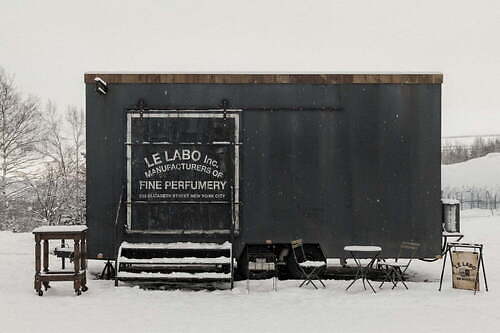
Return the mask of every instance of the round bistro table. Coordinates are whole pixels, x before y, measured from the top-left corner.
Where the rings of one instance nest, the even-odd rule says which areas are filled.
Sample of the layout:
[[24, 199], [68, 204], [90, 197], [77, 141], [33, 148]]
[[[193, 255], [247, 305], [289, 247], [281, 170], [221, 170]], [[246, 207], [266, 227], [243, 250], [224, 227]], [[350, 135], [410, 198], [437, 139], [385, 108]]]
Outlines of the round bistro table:
[[[379, 257], [382, 251], [382, 248], [378, 246], [351, 245], [350, 245], [344, 247], [344, 251], [348, 252], [356, 264], [356, 274], [354, 279], [349, 285], [346, 289], [347, 290], [358, 280], [362, 280], [365, 291], [366, 287], [365, 280], [371, 288], [374, 293], [376, 292], [367, 277], [368, 270], [372, 268], [374, 263]], [[371, 259], [367, 265], [363, 266], [360, 260], [362, 258], [367, 258], [367, 257]]]

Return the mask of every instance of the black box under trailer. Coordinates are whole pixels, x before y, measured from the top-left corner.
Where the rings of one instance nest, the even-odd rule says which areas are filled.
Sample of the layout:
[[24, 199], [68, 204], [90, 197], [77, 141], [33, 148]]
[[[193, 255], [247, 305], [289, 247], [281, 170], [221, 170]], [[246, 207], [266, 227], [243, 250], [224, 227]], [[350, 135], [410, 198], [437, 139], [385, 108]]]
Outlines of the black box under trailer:
[[[180, 279], [195, 276], [201, 266], [209, 267], [204, 277], [227, 277], [229, 266], [224, 256], [237, 258], [239, 269], [244, 268], [244, 253], [247, 245], [271, 247], [286, 262], [290, 240], [303, 239], [312, 255], [320, 255], [315, 249], [319, 245], [327, 258], [342, 258], [347, 244], [381, 245], [384, 256], [395, 257], [403, 240], [421, 243], [418, 256], [430, 258], [441, 255], [441, 213], [440, 188], [441, 74], [136, 74], [86, 73], [87, 147], [87, 197], [88, 253], [90, 258], [117, 259], [119, 267], [132, 268], [120, 275], [125, 280], [168, 276]], [[148, 271], [147, 264], [188, 265], [187, 273], [175, 275], [174, 270]]]

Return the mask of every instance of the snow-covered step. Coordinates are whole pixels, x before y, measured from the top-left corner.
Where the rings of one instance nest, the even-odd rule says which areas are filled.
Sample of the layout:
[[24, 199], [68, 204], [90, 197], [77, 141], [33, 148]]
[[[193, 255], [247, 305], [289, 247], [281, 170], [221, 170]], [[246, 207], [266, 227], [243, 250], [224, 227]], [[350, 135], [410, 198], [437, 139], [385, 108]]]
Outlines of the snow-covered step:
[[202, 272], [198, 273], [177, 272], [167, 273], [145, 272], [136, 273], [130, 272], [118, 272], [117, 278], [121, 280], [160, 280], [169, 281], [167, 280], [176, 281], [184, 280], [209, 281], [231, 281], [231, 273]]
[[192, 257], [172, 258], [153, 258], [147, 259], [131, 258], [123, 257], [123, 256], [119, 258], [119, 263], [130, 264], [183, 264], [230, 264], [232, 260], [228, 257], [205, 258]]
[[181, 281], [185, 282], [192, 281], [197, 283], [224, 281], [232, 281], [233, 271], [232, 243], [226, 241], [225, 243], [195, 242], [146, 243], [139, 243], [123, 242], [119, 248], [117, 262], [117, 271], [115, 285], [118, 285], [118, 281], [151, 281], [158, 282]]
[[162, 243], [134, 243], [124, 242], [120, 245], [122, 249], [151, 249], [166, 250], [170, 249], [179, 250], [201, 250], [199, 249], [208, 250], [231, 250], [231, 243], [227, 241], [221, 244], [215, 243], [206, 243], [184, 242]]

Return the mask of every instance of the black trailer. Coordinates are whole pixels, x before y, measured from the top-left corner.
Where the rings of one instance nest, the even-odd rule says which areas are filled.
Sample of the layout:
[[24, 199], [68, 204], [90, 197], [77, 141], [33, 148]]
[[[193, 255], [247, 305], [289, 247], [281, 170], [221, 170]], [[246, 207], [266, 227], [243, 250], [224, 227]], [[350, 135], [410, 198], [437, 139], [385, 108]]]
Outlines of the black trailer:
[[[433, 258], [441, 254], [440, 151], [442, 74], [125, 74], [87, 73], [85, 77], [87, 130], [87, 198], [88, 258], [128, 259], [117, 264], [121, 267], [139, 266], [122, 275], [123, 279], [141, 278], [142, 267], [152, 264], [191, 265], [187, 271], [197, 271], [198, 266], [213, 264], [214, 280], [220, 272], [227, 273], [231, 267], [214, 259], [224, 257], [224, 251], [238, 260], [240, 269], [245, 267], [243, 252], [247, 246], [272, 248], [281, 260], [287, 262], [290, 240], [301, 238], [307, 245], [311, 255], [321, 255], [315, 249], [319, 246], [328, 258], [344, 257], [343, 247], [348, 244], [381, 245], [385, 256], [396, 256], [402, 241], [420, 242], [419, 257]], [[185, 259], [196, 257], [196, 251], [203, 248], [206, 244], [202, 257], [215, 260]], [[187, 275], [171, 275], [180, 279]]]

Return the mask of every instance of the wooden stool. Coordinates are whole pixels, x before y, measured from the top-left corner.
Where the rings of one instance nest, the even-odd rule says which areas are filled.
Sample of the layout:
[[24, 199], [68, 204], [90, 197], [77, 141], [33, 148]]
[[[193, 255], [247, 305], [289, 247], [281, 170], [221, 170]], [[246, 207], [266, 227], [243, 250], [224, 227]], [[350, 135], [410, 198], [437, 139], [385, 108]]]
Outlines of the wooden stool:
[[[67, 226], [44, 226], [36, 228], [32, 231], [35, 237], [35, 274], [34, 287], [39, 296], [43, 296], [42, 283], [46, 291], [49, 287], [49, 281], [73, 281], [75, 293], [78, 295], [88, 290], [86, 283], [86, 262], [87, 258], [86, 249], [86, 243], [87, 227], [82, 225], [69, 225]], [[73, 256], [74, 270], [49, 271], [49, 240], [62, 240], [64, 239], [73, 239], [74, 243]], [[41, 246], [43, 240], [43, 273], [41, 270], [42, 255]]]

